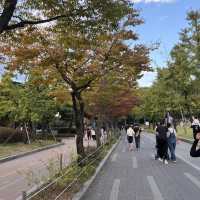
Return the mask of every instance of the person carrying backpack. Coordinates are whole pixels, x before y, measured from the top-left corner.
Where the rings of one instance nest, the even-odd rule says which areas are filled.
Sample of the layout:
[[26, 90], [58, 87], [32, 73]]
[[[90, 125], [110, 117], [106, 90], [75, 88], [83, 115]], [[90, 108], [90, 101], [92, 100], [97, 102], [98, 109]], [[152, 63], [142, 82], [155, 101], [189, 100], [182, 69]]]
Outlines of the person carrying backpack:
[[169, 122], [167, 125], [168, 130], [167, 133], [167, 139], [168, 147], [170, 151], [171, 155], [171, 158], [172, 162], [176, 162], [176, 157], [175, 153], [176, 145], [176, 131]]
[[168, 159], [168, 150], [167, 137], [167, 133], [168, 129], [167, 128], [164, 124], [166, 122], [162, 121], [158, 127], [156, 128], [157, 136], [157, 143], [158, 141], [157, 147], [157, 151], [158, 159], [159, 161], [163, 161], [165, 163], [163, 164], [168, 164], [167, 157]]
[[140, 148], [140, 139], [141, 129], [137, 123], [136, 126], [135, 124], [133, 129], [135, 134], [134, 137], [135, 135], [135, 139], [136, 149], [139, 150]]

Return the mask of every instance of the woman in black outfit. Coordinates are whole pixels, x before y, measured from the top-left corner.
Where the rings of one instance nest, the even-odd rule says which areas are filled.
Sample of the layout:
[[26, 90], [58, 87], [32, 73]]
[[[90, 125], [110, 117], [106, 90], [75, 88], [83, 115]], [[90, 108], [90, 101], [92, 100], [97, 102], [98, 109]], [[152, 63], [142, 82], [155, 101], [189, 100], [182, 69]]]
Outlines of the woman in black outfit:
[[191, 157], [200, 157], [200, 130], [196, 135], [195, 141], [194, 142], [191, 148], [190, 153]]

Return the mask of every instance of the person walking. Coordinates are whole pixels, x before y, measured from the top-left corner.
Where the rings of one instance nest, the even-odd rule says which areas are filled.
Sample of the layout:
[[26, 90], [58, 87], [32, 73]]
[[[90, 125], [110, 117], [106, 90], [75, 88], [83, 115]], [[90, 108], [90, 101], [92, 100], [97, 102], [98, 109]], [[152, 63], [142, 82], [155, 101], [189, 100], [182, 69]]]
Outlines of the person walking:
[[198, 130], [197, 134], [196, 132], [196, 137], [192, 146], [190, 152], [191, 157], [200, 157], [200, 130]]
[[127, 130], [127, 137], [129, 150], [130, 151], [134, 150], [133, 149], [133, 143], [134, 131], [130, 125]]
[[133, 130], [134, 130], [134, 134], [136, 149], [139, 150], [140, 148], [140, 141], [141, 127], [140, 129], [139, 124], [135, 124]]
[[89, 142], [91, 139], [91, 129], [89, 128], [87, 128], [87, 138]]
[[168, 130], [167, 135], [167, 141], [171, 156], [171, 158], [172, 162], [176, 162], [176, 157], [175, 153], [176, 145], [176, 131], [169, 122], [167, 125]]
[[164, 124], [166, 122], [162, 121], [159, 126], [158, 126], [156, 130], [157, 134], [157, 143], [158, 141], [157, 147], [157, 151], [158, 159], [159, 161], [163, 161], [164, 164], [168, 164], [167, 158], [168, 156], [168, 150], [167, 137], [167, 133], [168, 129], [167, 128]]
[[93, 140], [96, 140], [96, 134], [94, 129], [92, 127], [91, 131], [91, 135]]

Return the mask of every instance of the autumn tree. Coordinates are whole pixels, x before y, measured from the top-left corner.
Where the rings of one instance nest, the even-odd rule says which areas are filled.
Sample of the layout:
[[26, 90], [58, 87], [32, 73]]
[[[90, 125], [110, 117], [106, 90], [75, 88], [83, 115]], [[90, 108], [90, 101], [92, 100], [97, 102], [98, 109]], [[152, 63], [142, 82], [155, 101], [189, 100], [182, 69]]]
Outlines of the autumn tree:
[[[149, 68], [145, 68], [145, 69], [140, 66], [133, 65], [128, 62], [126, 62], [130, 64], [126, 65], [124, 63], [124, 67], [127, 70], [120, 69], [113, 71], [106, 76], [105, 76], [100, 79], [91, 87], [84, 93], [84, 97], [86, 104], [86, 110], [92, 117], [96, 119], [96, 128], [97, 136], [100, 135], [100, 129], [102, 126], [111, 127], [115, 127], [116, 129], [116, 124], [117, 120], [130, 114], [132, 110], [139, 102], [139, 98], [137, 90], [137, 81], [141, 76], [141, 70], [149, 70]], [[98, 136], [97, 141], [98, 143]]]
[[84, 102], [82, 96], [82, 92], [88, 88], [89, 86], [100, 78], [108, 74], [112, 71], [119, 70], [124, 71], [131, 67], [132, 72], [147, 68], [149, 60], [148, 57], [149, 49], [142, 45], [137, 45], [131, 50], [123, 41], [130, 40], [137, 40], [137, 35], [133, 32], [133, 27], [143, 22], [138, 17], [138, 12], [129, 5], [128, 1], [88, 1], [92, 14], [84, 18], [83, 17], [77, 18], [78, 21], [74, 24], [59, 22], [55, 25], [49, 28], [28, 28], [17, 33], [12, 40], [6, 41], [2, 41], [3, 45], [3, 55], [10, 59], [5, 59], [10, 69], [17, 70], [27, 74], [33, 68], [40, 68], [45, 77], [52, 77], [53, 73], [54, 78], [66, 85], [71, 93], [75, 117], [75, 122], [77, 130], [77, 151], [79, 156], [84, 157], [83, 139], [84, 125], [83, 127], [84, 111]]

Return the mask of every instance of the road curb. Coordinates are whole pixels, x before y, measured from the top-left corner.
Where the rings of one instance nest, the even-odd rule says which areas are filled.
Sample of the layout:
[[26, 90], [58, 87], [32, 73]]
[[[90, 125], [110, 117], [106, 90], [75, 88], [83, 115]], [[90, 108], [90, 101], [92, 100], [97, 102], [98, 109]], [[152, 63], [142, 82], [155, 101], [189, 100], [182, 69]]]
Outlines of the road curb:
[[81, 200], [86, 193], [93, 182], [105, 164], [114, 150], [115, 150], [118, 145], [120, 141], [122, 136], [120, 136], [120, 138], [118, 140], [109, 151], [105, 157], [101, 162], [97, 168], [93, 176], [85, 183], [84, 184], [81, 190], [77, 193], [76, 193], [72, 199], [73, 200]]
[[55, 144], [46, 146], [46, 147], [39, 148], [32, 151], [27, 152], [14, 155], [3, 158], [0, 159], [0, 164], [6, 162], [19, 158], [24, 157], [28, 155], [29, 155], [40, 152], [46, 150], [57, 147], [65, 144], [63, 143], [57, 143]]
[[180, 140], [187, 143], [192, 144], [193, 144], [193, 141], [191, 140], [180, 137], [178, 137], [178, 140]]

